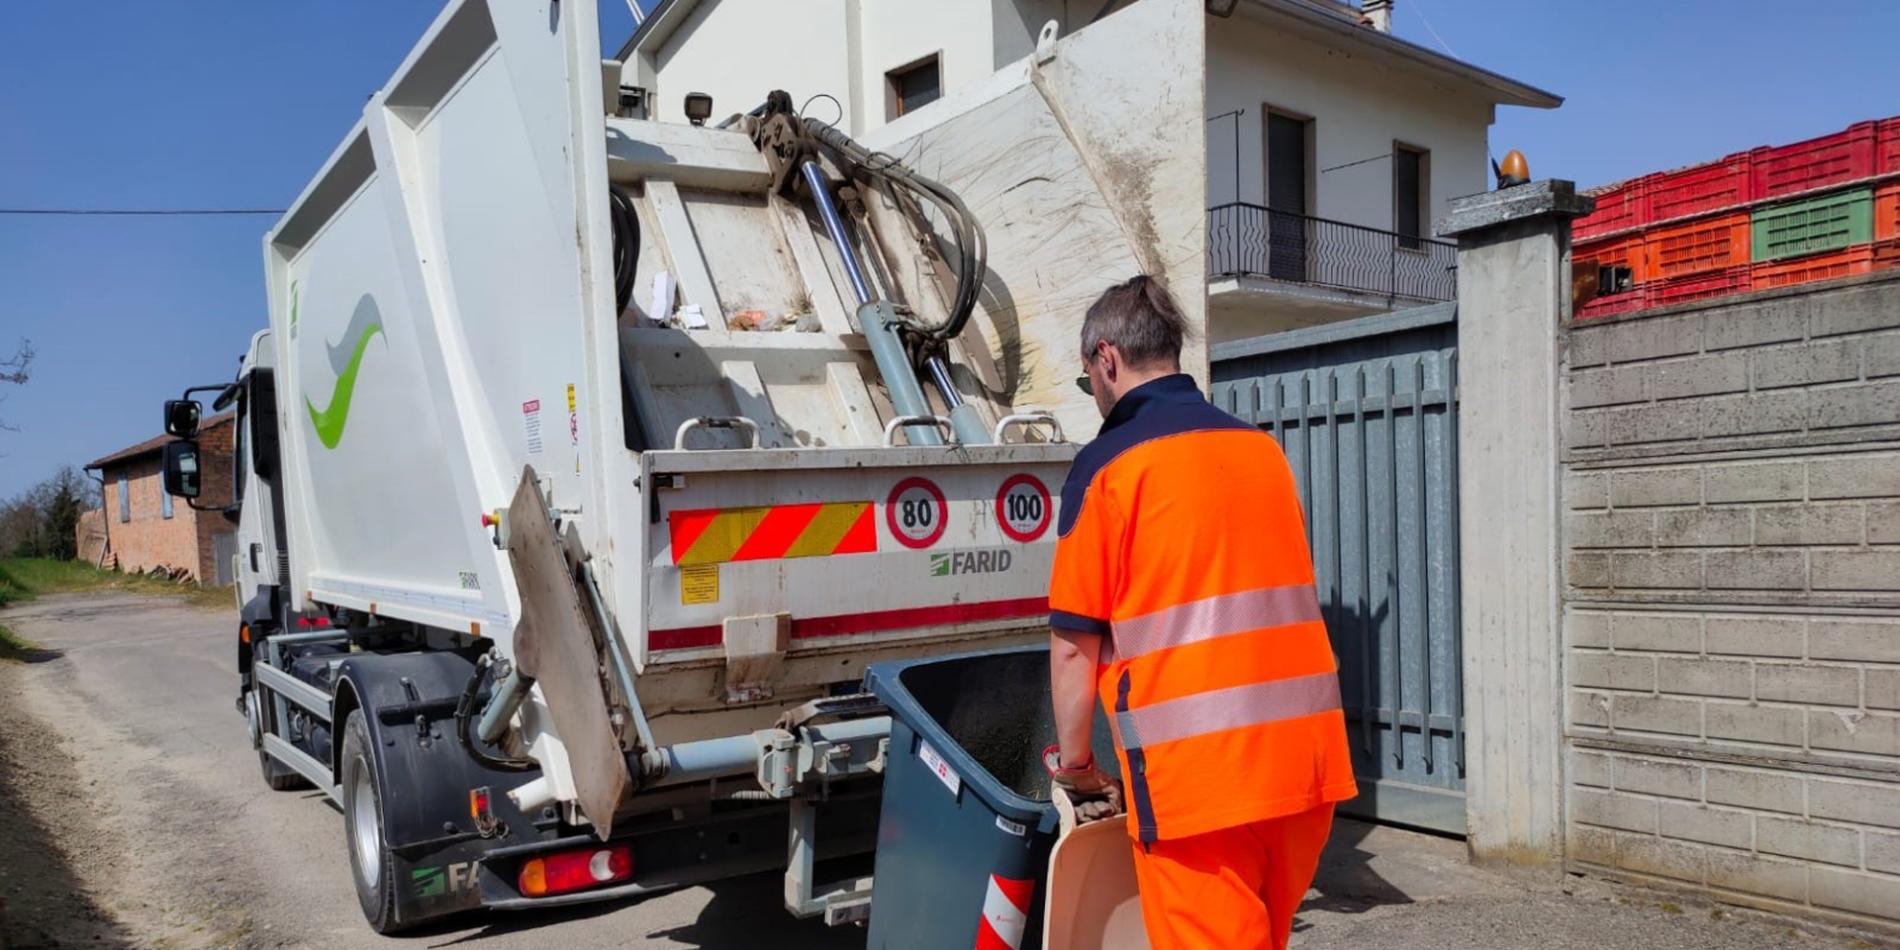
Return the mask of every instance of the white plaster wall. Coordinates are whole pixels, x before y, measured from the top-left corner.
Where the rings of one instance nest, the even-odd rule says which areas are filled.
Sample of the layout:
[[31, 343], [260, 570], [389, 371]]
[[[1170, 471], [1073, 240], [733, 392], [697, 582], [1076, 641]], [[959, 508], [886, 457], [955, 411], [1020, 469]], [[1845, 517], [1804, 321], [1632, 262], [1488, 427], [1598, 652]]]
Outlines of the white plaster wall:
[[[859, 0], [798, 0], [798, 15], [788, 17], [784, 0], [718, 0], [701, 3], [652, 58], [655, 109], [649, 117], [668, 122], [684, 122], [683, 98], [687, 92], [706, 92], [714, 97], [714, 121], [758, 105], [772, 89], [783, 88], [792, 94], [795, 105], [822, 91], [849, 103], [851, 73], [847, 13]], [[828, 104], [813, 104], [813, 114], [829, 118]], [[759, 31], [759, 24], [770, 22], [770, 31]], [[974, 0], [958, 0], [959, 7]]]
[[935, 53], [940, 57], [942, 90], [945, 94], [987, 78], [995, 69], [991, 3], [987, 0], [933, 0], [919, 3], [912, 0], [851, 0], [858, 11], [862, 58], [858, 65], [862, 96], [858, 116], [860, 133], [886, 123], [889, 98], [885, 77], [888, 72]]
[[[1308, 214], [1383, 229], [1393, 228], [1391, 160], [1381, 159], [1329, 172], [1320, 170], [1391, 153], [1393, 140], [1430, 150], [1430, 221], [1442, 216], [1449, 198], [1485, 191], [1488, 182], [1487, 131], [1492, 118], [1492, 105], [1472, 93], [1461, 92], [1406, 67], [1378, 62], [1379, 57], [1357, 54], [1318, 34], [1298, 33], [1243, 6], [1241, 13], [1228, 20], [1209, 19], [1206, 117], [1245, 108], [1239, 127], [1240, 201], [1264, 205], [1264, 104], [1314, 118], [1314, 158], [1310, 171], [1317, 180]], [[1235, 200], [1233, 118], [1207, 123], [1209, 203], [1214, 206]]]

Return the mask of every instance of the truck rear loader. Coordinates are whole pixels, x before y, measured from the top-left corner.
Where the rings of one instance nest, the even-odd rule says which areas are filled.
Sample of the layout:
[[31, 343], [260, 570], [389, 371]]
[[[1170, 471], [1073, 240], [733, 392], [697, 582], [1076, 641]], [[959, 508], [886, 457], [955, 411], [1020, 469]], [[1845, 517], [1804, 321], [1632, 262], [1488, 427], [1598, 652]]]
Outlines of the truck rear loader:
[[[1072, 385], [1080, 312], [1103, 287], [1141, 271], [1167, 276], [1198, 327], [1203, 301], [1202, 11], [1191, 0], [1142, 0], [1067, 38], [1046, 27], [1035, 55], [855, 142], [767, 88], [728, 119], [666, 125], [640, 118], [643, 90], [620, 87], [620, 64], [602, 61], [592, 0], [454, 0], [444, 10], [262, 244], [270, 318], [212, 404], [238, 411], [236, 467], [239, 707], [271, 787], [315, 786], [340, 806], [353, 876], [367, 921], [384, 933], [467, 908], [522, 908], [633, 895], [781, 867], [790, 911], [835, 922], [864, 919], [871, 880], [815, 881], [813, 861], [872, 849], [890, 720], [858, 686], [867, 663], [1039, 640], [1061, 479], [1095, 409]], [[195, 389], [167, 404], [166, 490], [197, 497]]]

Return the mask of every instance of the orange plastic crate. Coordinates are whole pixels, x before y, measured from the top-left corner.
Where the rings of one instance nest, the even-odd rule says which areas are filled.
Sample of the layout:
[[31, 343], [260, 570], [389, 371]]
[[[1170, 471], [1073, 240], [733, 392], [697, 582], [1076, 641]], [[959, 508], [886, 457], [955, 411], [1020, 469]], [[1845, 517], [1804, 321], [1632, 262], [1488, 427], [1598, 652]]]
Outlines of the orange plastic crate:
[[1873, 252], [1872, 269], [1877, 270], [1900, 267], [1900, 238], [1877, 242], [1873, 245]]
[[1747, 204], [1754, 199], [1751, 152], [1740, 152], [1714, 162], [1651, 176], [1647, 185], [1648, 223], [1652, 224]]
[[1801, 192], [1868, 177], [1874, 174], [1878, 123], [1869, 121], [1856, 124], [1841, 132], [1788, 145], [1756, 148], [1751, 153], [1754, 199], [1758, 200]]
[[1652, 285], [1656, 306], [1663, 306], [1748, 292], [1752, 289], [1751, 267], [1747, 264], [1736, 266], [1701, 274], [1662, 281]]
[[1900, 180], [1879, 187], [1875, 192], [1874, 205], [1874, 238], [1877, 242], [1900, 237]]
[[1752, 288], [1756, 290], [1793, 285], [1871, 272], [1874, 256], [1874, 244], [1863, 244], [1835, 251], [1779, 261], [1759, 262], [1752, 265]]
[[1751, 216], [1745, 212], [1692, 221], [1682, 224], [1650, 229], [1645, 236], [1646, 274], [1640, 279], [1652, 281], [1673, 279], [1748, 264], [1750, 259]]
[[1646, 198], [1648, 177], [1630, 179], [1619, 187], [1594, 196], [1596, 200], [1595, 210], [1589, 215], [1575, 220], [1572, 227], [1573, 240], [1582, 241], [1598, 235], [1642, 226], [1649, 222]]
[[1573, 319], [1584, 320], [1598, 318], [1653, 306], [1652, 294], [1645, 282], [1648, 268], [1644, 235], [1637, 233], [1620, 237], [1578, 244], [1572, 250], [1573, 263], [1594, 261], [1599, 269], [1626, 269], [1633, 286], [1621, 292], [1603, 293], [1576, 310]]
[[1900, 173], [1900, 115], [1879, 121], [1877, 135], [1877, 150], [1875, 168], [1877, 174]]

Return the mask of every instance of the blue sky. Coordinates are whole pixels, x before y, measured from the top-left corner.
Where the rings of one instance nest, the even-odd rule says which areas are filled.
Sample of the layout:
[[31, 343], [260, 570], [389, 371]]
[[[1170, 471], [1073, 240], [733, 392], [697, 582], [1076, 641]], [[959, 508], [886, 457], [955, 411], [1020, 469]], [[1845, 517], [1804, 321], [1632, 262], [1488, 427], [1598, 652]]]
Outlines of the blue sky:
[[[443, 4], [438, 0], [177, 0], [61, 0], [0, 5], [0, 207], [282, 207], [292, 200]], [[1900, 34], [1900, 5], [1883, 0], [1795, 4], [1779, 0], [1398, 0], [1396, 30], [1404, 37], [1568, 97], [1560, 111], [1501, 109], [1491, 150], [1522, 149], [1537, 177], [1566, 177], [1588, 185], [1835, 130], [1857, 120], [1900, 113], [1900, 67], [1893, 64], [1891, 38]], [[0, 498], [9, 497], [67, 462], [78, 464], [158, 432], [161, 400], [189, 384], [227, 381], [251, 332], [264, 323], [260, 238], [271, 218], [0, 218], [0, 355], [10, 354], [16, 337], [31, 338], [40, 355], [29, 385], [1, 393], [0, 416], [22, 431], [0, 434]], [[621, 0], [601, 0], [603, 43], [614, 50], [632, 25]]]

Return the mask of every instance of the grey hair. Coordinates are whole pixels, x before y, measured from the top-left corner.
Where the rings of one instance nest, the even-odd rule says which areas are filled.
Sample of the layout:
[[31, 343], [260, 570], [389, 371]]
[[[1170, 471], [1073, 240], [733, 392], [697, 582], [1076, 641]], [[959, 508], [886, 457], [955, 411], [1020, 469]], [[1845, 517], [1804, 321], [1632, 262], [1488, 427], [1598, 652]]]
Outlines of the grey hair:
[[1100, 343], [1105, 341], [1116, 346], [1131, 367], [1144, 369], [1159, 363], [1177, 363], [1188, 331], [1187, 323], [1174, 299], [1159, 279], [1143, 274], [1109, 288], [1088, 309], [1080, 332], [1081, 352], [1085, 360], [1092, 356]]

